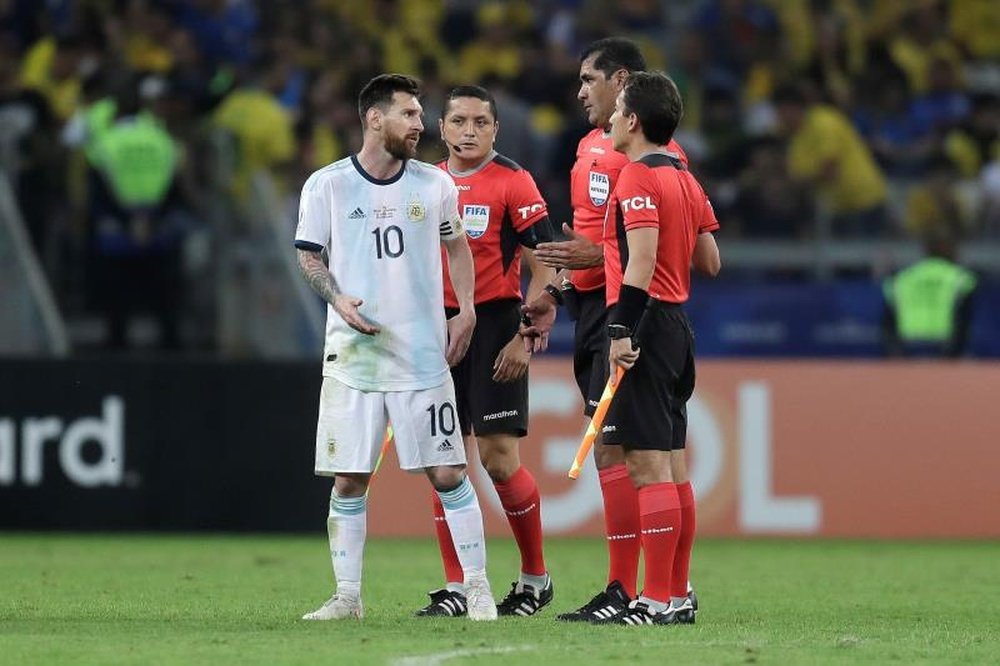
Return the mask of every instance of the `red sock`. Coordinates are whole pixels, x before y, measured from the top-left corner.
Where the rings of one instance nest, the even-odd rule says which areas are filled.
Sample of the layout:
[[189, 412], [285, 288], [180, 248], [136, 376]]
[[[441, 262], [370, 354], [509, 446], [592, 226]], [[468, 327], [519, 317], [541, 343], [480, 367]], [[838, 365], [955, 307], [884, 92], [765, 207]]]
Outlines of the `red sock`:
[[689, 567], [696, 527], [696, 511], [693, 490], [690, 482], [675, 484], [678, 492], [681, 514], [681, 526], [672, 571], [671, 596], [680, 598], [687, 595], [687, 586], [689, 579]]
[[644, 553], [645, 573], [642, 595], [656, 601], [669, 602], [671, 594], [671, 578], [674, 559], [681, 527], [681, 514], [679, 498], [676, 485], [672, 483], [658, 483], [642, 487], [638, 493], [642, 549]]
[[494, 482], [495, 487], [519, 548], [521, 557], [521, 572], [532, 575], [543, 575], [546, 571], [543, 554], [542, 533], [540, 509], [540, 496], [535, 479], [526, 467], [522, 466], [505, 482]]
[[598, 471], [604, 505], [604, 512], [609, 555], [609, 565], [608, 582], [619, 581], [630, 597], [635, 598], [640, 548], [639, 529], [639, 511], [638, 496], [624, 463]]
[[443, 505], [437, 493], [432, 491], [434, 517], [436, 534], [443, 564], [446, 582], [462, 584], [464, 580], [464, 575], [445, 516]]

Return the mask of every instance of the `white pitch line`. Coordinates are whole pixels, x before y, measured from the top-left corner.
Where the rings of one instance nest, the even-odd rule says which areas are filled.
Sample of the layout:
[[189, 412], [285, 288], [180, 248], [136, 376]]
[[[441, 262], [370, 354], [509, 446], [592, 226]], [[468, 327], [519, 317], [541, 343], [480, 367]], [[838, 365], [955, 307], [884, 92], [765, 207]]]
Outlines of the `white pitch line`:
[[533, 646], [505, 646], [501, 647], [495, 647], [463, 649], [425, 655], [401, 657], [390, 661], [390, 666], [439, 666], [447, 661], [455, 658], [491, 654], [500, 654], [533, 649]]

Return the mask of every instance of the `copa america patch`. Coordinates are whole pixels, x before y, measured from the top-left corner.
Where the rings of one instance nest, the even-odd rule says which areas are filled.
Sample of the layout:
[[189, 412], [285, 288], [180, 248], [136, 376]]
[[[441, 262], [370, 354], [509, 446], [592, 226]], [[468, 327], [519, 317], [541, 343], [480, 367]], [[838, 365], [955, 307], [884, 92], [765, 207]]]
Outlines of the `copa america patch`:
[[483, 236], [486, 232], [488, 228], [490, 215], [490, 207], [478, 204], [467, 204], [463, 206], [462, 219], [468, 236], [473, 239], [477, 239]]
[[607, 174], [591, 171], [589, 174], [589, 193], [592, 203], [596, 206], [602, 206], [607, 202], [610, 192], [610, 179]]

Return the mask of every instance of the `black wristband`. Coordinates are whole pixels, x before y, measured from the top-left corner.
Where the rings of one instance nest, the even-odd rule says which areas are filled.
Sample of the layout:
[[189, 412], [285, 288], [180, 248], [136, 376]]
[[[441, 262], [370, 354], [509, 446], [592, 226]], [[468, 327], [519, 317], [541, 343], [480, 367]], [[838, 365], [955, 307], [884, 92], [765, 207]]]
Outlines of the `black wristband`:
[[557, 305], [562, 306], [564, 303], [564, 299], [561, 290], [550, 284], [548, 284], [542, 289], [547, 293], [554, 299]]
[[622, 284], [617, 303], [609, 318], [609, 324], [621, 325], [634, 332], [636, 331], [649, 299], [649, 295], [645, 290], [626, 284]]

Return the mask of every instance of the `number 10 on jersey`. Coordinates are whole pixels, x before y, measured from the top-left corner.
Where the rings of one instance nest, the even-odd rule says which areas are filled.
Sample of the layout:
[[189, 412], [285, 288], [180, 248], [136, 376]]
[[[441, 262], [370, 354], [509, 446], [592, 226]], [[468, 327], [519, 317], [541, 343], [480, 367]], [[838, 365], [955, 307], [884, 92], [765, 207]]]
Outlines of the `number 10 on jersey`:
[[393, 225], [384, 228], [380, 227], [373, 229], [371, 233], [375, 236], [375, 249], [377, 258], [381, 259], [385, 257], [392, 258], [398, 258], [404, 253], [404, 246], [403, 233], [400, 227]]

